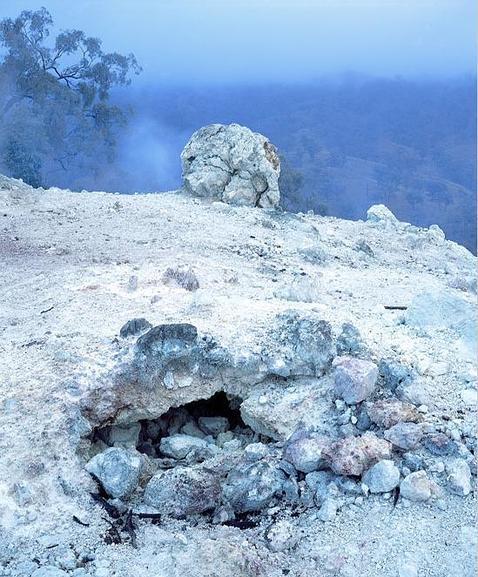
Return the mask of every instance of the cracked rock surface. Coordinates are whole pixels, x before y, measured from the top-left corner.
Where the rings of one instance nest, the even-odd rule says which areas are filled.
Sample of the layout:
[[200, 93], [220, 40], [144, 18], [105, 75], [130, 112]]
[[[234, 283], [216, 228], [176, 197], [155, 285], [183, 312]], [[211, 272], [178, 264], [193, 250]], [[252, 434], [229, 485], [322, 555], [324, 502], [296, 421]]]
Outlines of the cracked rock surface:
[[280, 171], [280, 161], [276, 148], [261, 134], [252, 132], [249, 128], [235, 124], [225, 125], [213, 124], [202, 128], [194, 133], [181, 154], [184, 191], [195, 196], [211, 198], [235, 205], [255, 206], [265, 208], [275, 207], [279, 204], [280, 196], [278, 182]]

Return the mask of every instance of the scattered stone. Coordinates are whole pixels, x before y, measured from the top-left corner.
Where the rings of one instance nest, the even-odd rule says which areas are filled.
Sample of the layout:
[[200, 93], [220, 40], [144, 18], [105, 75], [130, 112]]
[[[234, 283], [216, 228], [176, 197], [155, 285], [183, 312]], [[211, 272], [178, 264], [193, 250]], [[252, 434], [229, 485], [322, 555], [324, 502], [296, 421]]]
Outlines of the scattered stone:
[[218, 417], [199, 417], [198, 422], [200, 428], [205, 434], [214, 436], [215, 438], [219, 433], [224, 433], [229, 430], [230, 424], [226, 417], [216, 416]]
[[312, 431], [304, 429], [298, 429], [287, 441], [284, 447], [283, 454], [283, 459], [291, 463], [299, 472], [308, 473], [318, 470], [326, 466], [326, 462], [323, 454], [330, 444], [330, 438], [324, 436]]
[[133, 292], [137, 290], [138, 286], [138, 277], [135, 275], [131, 275], [128, 280], [128, 281], [126, 285], [126, 290], [129, 292]]
[[412, 453], [405, 453], [403, 456], [403, 467], [407, 468], [413, 472], [423, 469], [425, 466], [424, 459], [419, 455]]
[[269, 450], [266, 444], [260, 443], [251, 443], [245, 447], [244, 451], [244, 455], [246, 459], [250, 462], [254, 462], [260, 460], [264, 458], [269, 454]]
[[234, 519], [235, 518], [235, 514], [233, 510], [230, 506], [221, 505], [220, 507], [216, 508], [213, 515], [212, 522], [214, 524], [223, 524]]
[[232, 431], [228, 431], [224, 433], [219, 433], [216, 439], [216, 442], [217, 446], [222, 447], [227, 443], [235, 439], [233, 432], [232, 434]]
[[285, 477], [283, 473], [265, 460], [262, 460], [251, 464], [241, 464], [230, 471], [223, 485], [223, 495], [224, 501], [231, 505], [234, 511], [240, 512], [255, 511], [263, 509], [269, 505], [274, 496], [281, 493]]
[[462, 496], [468, 495], [471, 491], [471, 471], [467, 462], [462, 459], [454, 459], [453, 461], [447, 464], [446, 468], [448, 475], [447, 480], [451, 491], [456, 494]]
[[108, 440], [109, 444], [116, 447], [130, 448], [134, 449], [137, 445], [141, 427], [140, 423], [133, 423], [129, 425], [119, 426], [113, 425], [109, 431]]
[[95, 477], [99, 481], [106, 492], [113, 498], [121, 498], [129, 496], [136, 488], [139, 482], [142, 466], [142, 459], [140, 454], [136, 451], [113, 447], [93, 457], [86, 465], [86, 470]]
[[431, 496], [431, 484], [425, 471], [421, 470], [410, 474], [403, 479], [400, 484], [400, 494], [402, 497], [411, 501], [427, 501]]
[[423, 446], [433, 455], [441, 457], [454, 455], [457, 451], [457, 447], [455, 442], [449, 438], [446, 434], [438, 432], [425, 435], [423, 442]]
[[367, 349], [361, 337], [359, 330], [351, 323], [344, 323], [341, 328], [341, 332], [338, 337], [336, 345], [337, 349], [337, 354], [340, 356], [358, 356], [367, 354]]
[[340, 475], [353, 476], [359, 476], [367, 469], [380, 460], [390, 458], [391, 454], [390, 444], [386, 441], [381, 439], [371, 432], [367, 432], [361, 436], [345, 438], [329, 444], [324, 451], [324, 456], [327, 463], [334, 472]]
[[121, 327], [120, 331], [120, 335], [122, 338], [126, 338], [130, 336], [136, 335], [140, 333], [150, 329], [153, 325], [144, 318], [135, 318], [128, 321]]
[[374, 223], [379, 223], [395, 225], [399, 223], [399, 222], [392, 212], [383, 204], [378, 204], [370, 207], [367, 211], [367, 221]]
[[371, 428], [372, 423], [369, 417], [365, 404], [362, 404], [359, 410], [357, 419], [356, 428], [360, 431], [366, 431]]
[[292, 375], [313, 376], [321, 376], [329, 367], [335, 354], [335, 347], [330, 323], [321, 319], [317, 313], [287, 310], [278, 315], [274, 326], [271, 332], [271, 339], [279, 345], [273, 356], [265, 356], [269, 373], [284, 377], [288, 377]]
[[268, 547], [271, 551], [278, 552], [292, 549], [297, 543], [299, 539], [299, 533], [295, 526], [290, 521], [282, 519], [276, 522], [267, 529], [265, 533], [265, 537]]
[[197, 450], [203, 450], [208, 448], [208, 443], [204, 440], [197, 437], [181, 434], [178, 434], [162, 438], [159, 446], [162, 454], [177, 459], [184, 459], [190, 452]]
[[400, 422], [395, 425], [384, 432], [384, 438], [391, 442], [395, 446], [405, 450], [415, 449], [419, 444], [423, 436], [423, 430], [420, 424], [405, 422]]
[[202, 439], [206, 436], [204, 432], [199, 428], [195, 421], [189, 419], [180, 429], [180, 433], [186, 435]]
[[330, 471], [315, 471], [317, 472], [312, 472], [306, 475], [305, 480], [307, 486], [314, 495], [314, 501], [317, 506], [320, 506], [330, 494], [330, 490], [334, 476]]
[[413, 375], [410, 369], [401, 363], [388, 359], [382, 359], [379, 364], [379, 374], [383, 382], [384, 386], [393, 392], [396, 390], [398, 386], [410, 383], [413, 379]]
[[400, 479], [400, 473], [398, 469], [391, 460], [381, 460], [370, 468], [363, 476], [363, 482], [366, 483], [369, 488], [371, 493], [385, 493], [390, 491], [399, 485]]
[[34, 570], [30, 577], [68, 577], [68, 573], [56, 567], [52, 566], [45, 566]]
[[194, 133], [181, 154], [184, 190], [192, 195], [217, 199], [230, 204], [256, 206], [265, 208], [278, 206], [280, 199], [278, 182], [280, 171], [280, 161], [276, 149], [264, 136], [238, 124], [223, 125], [213, 124], [202, 128]]
[[191, 292], [199, 289], [199, 282], [194, 272], [188, 268], [176, 267], [178, 268], [168, 268], [163, 275], [162, 280], [164, 284], [169, 286], [173, 285]]
[[362, 495], [362, 490], [361, 485], [357, 482], [347, 477], [340, 476], [335, 478], [335, 483], [340, 490], [344, 493], [352, 495]]
[[378, 374], [378, 370], [376, 365], [369, 361], [358, 359], [348, 356], [344, 356], [335, 358], [333, 364], [335, 368], [334, 380], [336, 393], [348, 404], [354, 404], [363, 401], [374, 391]]
[[362, 252], [368, 256], [370, 257], [374, 257], [375, 256], [374, 252], [368, 243], [367, 243], [364, 239], [358, 240], [354, 246], [354, 250], [356, 250]]
[[367, 405], [366, 409], [371, 421], [379, 426], [387, 429], [403, 421], [416, 423], [421, 420], [421, 416], [413, 404], [394, 399], [383, 399], [375, 402], [371, 404]]
[[323, 503], [320, 508], [317, 516], [319, 520], [325, 522], [333, 520], [336, 516], [338, 508], [338, 504], [335, 500], [331, 498], [327, 498]]
[[211, 468], [201, 465], [185, 467], [180, 466], [158, 473], [152, 477], [145, 489], [144, 498], [145, 503], [155, 508], [158, 512], [176, 517], [180, 517], [204, 512], [213, 509], [219, 504], [221, 492], [220, 475]]

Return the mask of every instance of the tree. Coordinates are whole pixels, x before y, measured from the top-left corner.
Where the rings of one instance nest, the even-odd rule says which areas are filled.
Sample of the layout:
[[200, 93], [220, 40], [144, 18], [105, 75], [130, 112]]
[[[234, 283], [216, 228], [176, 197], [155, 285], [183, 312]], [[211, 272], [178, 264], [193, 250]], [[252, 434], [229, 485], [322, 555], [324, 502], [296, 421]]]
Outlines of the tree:
[[[133, 54], [104, 53], [100, 39], [87, 37], [84, 32], [77, 30], [62, 31], [49, 43], [50, 31], [53, 24], [52, 17], [44, 7], [37, 11], [23, 11], [16, 19], [6, 18], [0, 21], [0, 44], [6, 49], [4, 58], [0, 63], [0, 83], [3, 98], [0, 102], [0, 124], [4, 138], [0, 143], [1, 163], [13, 174], [37, 183], [39, 173], [42, 180], [47, 180], [56, 171], [85, 174], [94, 172], [101, 164], [113, 161], [118, 131], [127, 123], [127, 113], [109, 101], [112, 87], [128, 85], [133, 74], [138, 74], [141, 70]], [[35, 150], [35, 154], [13, 154], [14, 150]]]

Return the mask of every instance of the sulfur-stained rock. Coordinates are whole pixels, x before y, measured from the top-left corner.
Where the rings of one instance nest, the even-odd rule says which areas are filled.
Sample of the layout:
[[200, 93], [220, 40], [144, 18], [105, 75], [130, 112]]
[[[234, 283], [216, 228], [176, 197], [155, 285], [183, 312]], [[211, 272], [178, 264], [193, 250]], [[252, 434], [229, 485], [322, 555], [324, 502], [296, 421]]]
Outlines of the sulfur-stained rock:
[[391, 446], [387, 441], [380, 439], [374, 434], [370, 432], [367, 432], [361, 436], [354, 436], [341, 439], [330, 444], [323, 452], [323, 456], [328, 466], [337, 474], [349, 476], [359, 476], [367, 469], [377, 462], [383, 459], [389, 459], [391, 455]]
[[367, 412], [371, 421], [379, 426], [387, 429], [403, 421], [416, 423], [420, 421], [422, 417], [414, 405], [395, 399], [383, 399], [367, 405]]

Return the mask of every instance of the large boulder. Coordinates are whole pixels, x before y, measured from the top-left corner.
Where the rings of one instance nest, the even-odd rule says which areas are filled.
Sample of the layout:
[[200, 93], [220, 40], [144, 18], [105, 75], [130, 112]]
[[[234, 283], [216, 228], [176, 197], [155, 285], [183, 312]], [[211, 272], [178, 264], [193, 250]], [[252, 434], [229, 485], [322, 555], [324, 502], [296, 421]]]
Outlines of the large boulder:
[[280, 160], [276, 149], [266, 137], [238, 124], [223, 125], [213, 124], [202, 128], [194, 133], [181, 154], [184, 190], [192, 195], [217, 199], [230, 204], [262, 207], [266, 208], [278, 206], [280, 198], [278, 182], [280, 171]]

